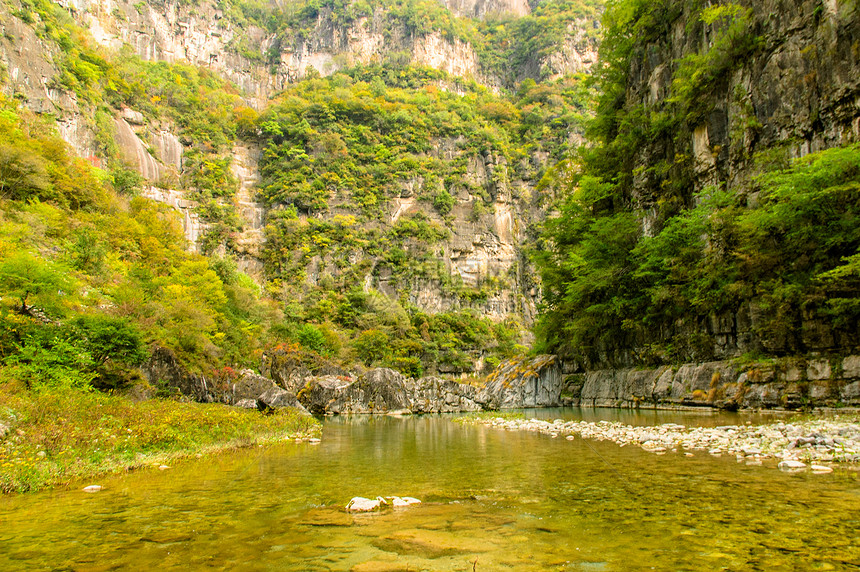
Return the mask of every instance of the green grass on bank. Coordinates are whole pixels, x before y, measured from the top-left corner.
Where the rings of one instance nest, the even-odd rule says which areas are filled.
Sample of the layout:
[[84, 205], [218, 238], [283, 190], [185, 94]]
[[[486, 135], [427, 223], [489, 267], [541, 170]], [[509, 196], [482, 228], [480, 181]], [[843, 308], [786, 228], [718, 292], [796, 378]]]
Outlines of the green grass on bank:
[[254, 410], [242, 410], [219, 404], [185, 403], [167, 399], [155, 399], [136, 403], [127, 397], [67, 388], [50, 388], [28, 391], [11, 382], [0, 381], [0, 422], [11, 427], [5, 438], [0, 438], [0, 491], [5, 493], [34, 491], [108, 473], [116, 473], [189, 456], [319, 434], [319, 422], [292, 411], [281, 411], [271, 415], [262, 415]]

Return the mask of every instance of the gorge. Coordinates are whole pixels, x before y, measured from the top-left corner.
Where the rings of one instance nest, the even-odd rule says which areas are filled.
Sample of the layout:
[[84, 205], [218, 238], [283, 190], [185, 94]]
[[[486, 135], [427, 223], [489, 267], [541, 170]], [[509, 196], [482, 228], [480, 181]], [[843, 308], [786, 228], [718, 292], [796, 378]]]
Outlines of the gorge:
[[[860, 408], [860, 7], [855, 0], [529, 0], [5, 0], [0, 6], [0, 531], [2, 570], [143, 568], [376, 571], [856, 569]], [[345, 509], [353, 497], [420, 499], [406, 508], [381, 502], [362, 514]]]

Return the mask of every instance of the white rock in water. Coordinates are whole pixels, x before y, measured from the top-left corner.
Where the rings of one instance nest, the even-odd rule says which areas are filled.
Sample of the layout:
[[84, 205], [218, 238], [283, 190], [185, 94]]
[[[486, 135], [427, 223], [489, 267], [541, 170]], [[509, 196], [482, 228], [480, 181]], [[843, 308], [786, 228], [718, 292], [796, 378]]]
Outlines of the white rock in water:
[[311, 444], [318, 444], [322, 441], [318, 438], [311, 438], [307, 441]]
[[382, 497], [376, 497], [376, 499], [369, 499], [362, 497], [353, 497], [346, 506], [346, 511], [365, 512], [373, 511], [378, 508], [383, 504], [387, 504]]
[[102, 486], [98, 485], [91, 485], [86, 487], [82, 490], [85, 492], [91, 493], [98, 492], [102, 490]]
[[785, 460], [779, 463], [778, 466], [780, 469], [787, 470], [797, 470], [801, 469], [806, 468], [806, 464], [800, 461], [794, 460], [788, 459], [790, 460]]
[[565, 438], [570, 441], [571, 441], [575, 439], [574, 435], [569, 435]]
[[828, 466], [818, 465], [811, 465], [810, 467], [813, 472], [818, 473], [829, 473], [834, 472], [832, 468]]
[[158, 469], [162, 471], [167, 470], [171, 468], [170, 466], [165, 465], [161, 464], [163, 465], [158, 466]]
[[419, 503], [423, 502], [416, 498], [412, 497], [400, 497], [401, 499], [411, 505], [412, 504], [421, 504]]

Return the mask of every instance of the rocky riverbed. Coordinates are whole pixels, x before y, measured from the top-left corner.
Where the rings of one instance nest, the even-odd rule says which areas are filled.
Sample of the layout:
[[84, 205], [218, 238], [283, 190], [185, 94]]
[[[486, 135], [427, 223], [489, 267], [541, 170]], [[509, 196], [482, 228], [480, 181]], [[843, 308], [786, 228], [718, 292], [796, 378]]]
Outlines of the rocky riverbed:
[[622, 446], [635, 445], [655, 454], [682, 453], [692, 457], [697, 454], [724, 455], [735, 455], [740, 463], [759, 464], [767, 460], [777, 461], [777, 466], [785, 470], [803, 470], [807, 468], [817, 472], [830, 472], [834, 463], [860, 463], [860, 417], [814, 418], [763, 425], [744, 424], [715, 427], [690, 427], [669, 423], [656, 426], [634, 426], [605, 421], [599, 422], [502, 418], [490, 417], [465, 418], [466, 422], [471, 422], [507, 430], [531, 431], [546, 434], [554, 438], [564, 437], [571, 440], [578, 436], [585, 439], [610, 440]]

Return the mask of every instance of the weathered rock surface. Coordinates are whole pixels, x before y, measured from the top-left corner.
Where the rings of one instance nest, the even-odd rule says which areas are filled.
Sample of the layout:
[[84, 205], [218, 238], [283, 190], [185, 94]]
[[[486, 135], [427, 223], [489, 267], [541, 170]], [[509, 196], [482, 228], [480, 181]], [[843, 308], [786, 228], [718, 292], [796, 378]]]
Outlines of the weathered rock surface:
[[[317, 358], [310, 360], [300, 350], [293, 351], [289, 349], [276, 349], [264, 354], [262, 358], [261, 371], [263, 375], [270, 378], [279, 386], [289, 391], [297, 393], [304, 387], [308, 379], [313, 377], [330, 376], [351, 377], [352, 373], [334, 364]], [[313, 361], [313, 369], [307, 365]]]
[[561, 369], [556, 356], [545, 355], [534, 358], [515, 358], [502, 363], [489, 377], [484, 388], [480, 390], [475, 399], [479, 403], [486, 409], [503, 409], [527, 407], [548, 407], [561, 405], [562, 380]]
[[261, 395], [268, 391], [277, 387], [273, 381], [266, 377], [255, 374], [251, 369], [241, 370], [239, 379], [231, 386], [232, 391], [231, 402], [236, 405], [239, 401], [249, 399], [256, 399]]
[[406, 377], [391, 369], [377, 368], [356, 379], [343, 376], [320, 376], [310, 378], [298, 394], [299, 401], [310, 411], [315, 414], [374, 413], [385, 413], [395, 411], [405, 411], [410, 409], [411, 403], [407, 394], [405, 384]]
[[408, 378], [391, 369], [374, 369], [356, 378], [345, 376], [317, 376], [309, 378], [298, 394], [299, 401], [314, 414], [430, 413], [444, 413], [478, 411], [484, 409], [534, 407], [560, 405], [561, 371], [554, 356], [540, 356], [536, 358], [512, 361], [502, 365], [492, 381], [482, 388], [432, 376], [416, 379]]
[[[730, 4], [743, 10], [736, 23], [745, 27], [742, 38], [731, 41], [736, 45], [755, 38], [755, 45], [741, 57], [731, 57], [706, 90], [697, 94], [693, 106], [697, 111], [682, 118], [675, 127], [637, 147], [633, 175], [628, 191], [631, 206], [641, 215], [643, 235], [652, 235], [660, 229], [667, 184], [684, 179], [684, 202], [693, 205], [696, 192], [708, 187], [720, 187], [735, 193], [754, 195], [757, 185], [751, 182], [761, 171], [761, 157], [770, 153], [771, 160], [789, 160], [834, 147], [860, 142], [860, 60], [856, 51], [860, 41], [860, 10], [855, 2], [805, 0], [789, 3], [773, 0]], [[842, 327], [808, 308], [797, 308], [783, 318], [798, 325], [767, 334], [767, 302], [752, 297], [716, 314], [685, 316], [627, 339], [606, 340], [589, 355], [591, 369], [642, 365], [641, 357], [663, 342], [698, 360], [726, 360], [746, 354], [789, 355], [817, 352], [824, 354], [854, 352], [859, 344], [856, 323]], [[624, 91], [627, 109], [641, 109], [648, 113], [677, 113], [678, 86], [697, 82], [677, 71], [692, 58], [701, 58], [703, 78], [712, 68], [706, 62], [719, 52], [718, 41], [725, 40], [726, 24], [706, 21], [701, 16], [702, 3], [676, 1], [657, 25], [634, 42]], [[662, 164], [675, 165], [665, 170], [643, 168]], [[726, 7], [729, 3], [712, 3]]]
[[475, 401], [477, 389], [473, 386], [435, 377], [425, 377], [415, 380], [407, 380], [404, 385], [409, 395], [411, 403], [410, 408], [413, 413], [443, 413], [473, 411], [482, 410], [482, 406]]
[[294, 394], [278, 387], [272, 387], [257, 398], [258, 403], [265, 409], [272, 409], [291, 408], [296, 409], [301, 413], [305, 415], [310, 415], [307, 409], [299, 402]]
[[187, 398], [204, 403], [219, 402], [245, 408], [271, 409], [288, 408], [298, 409], [302, 414], [310, 414], [297, 400], [294, 392], [288, 391], [278, 386], [272, 379], [257, 374], [250, 370], [243, 370], [233, 382], [227, 382], [223, 379], [211, 378], [189, 372], [180, 365], [172, 351], [165, 348], [156, 348], [152, 353], [150, 359], [142, 369], [150, 384], [171, 388]]
[[200, 402], [214, 402], [214, 387], [210, 387], [206, 379], [202, 376], [188, 372], [178, 362], [175, 355], [170, 349], [159, 347], [153, 350], [148, 361], [142, 369], [145, 376], [152, 385], [158, 386], [162, 385], [177, 390], [183, 395]]
[[[773, 409], [777, 408], [792, 409], [833, 406], [860, 406], [860, 372], [855, 366], [859, 356], [850, 356], [843, 358], [805, 360], [798, 358], [744, 366], [728, 361], [722, 361], [649, 369], [634, 369], [630, 368], [597, 370], [569, 376], [565, 381], [570, 403], [584, 406], [623, 407], [688, 405], [728, 409], [749, 408]], [[577, 383], [583, 377], [585, 383]]]

